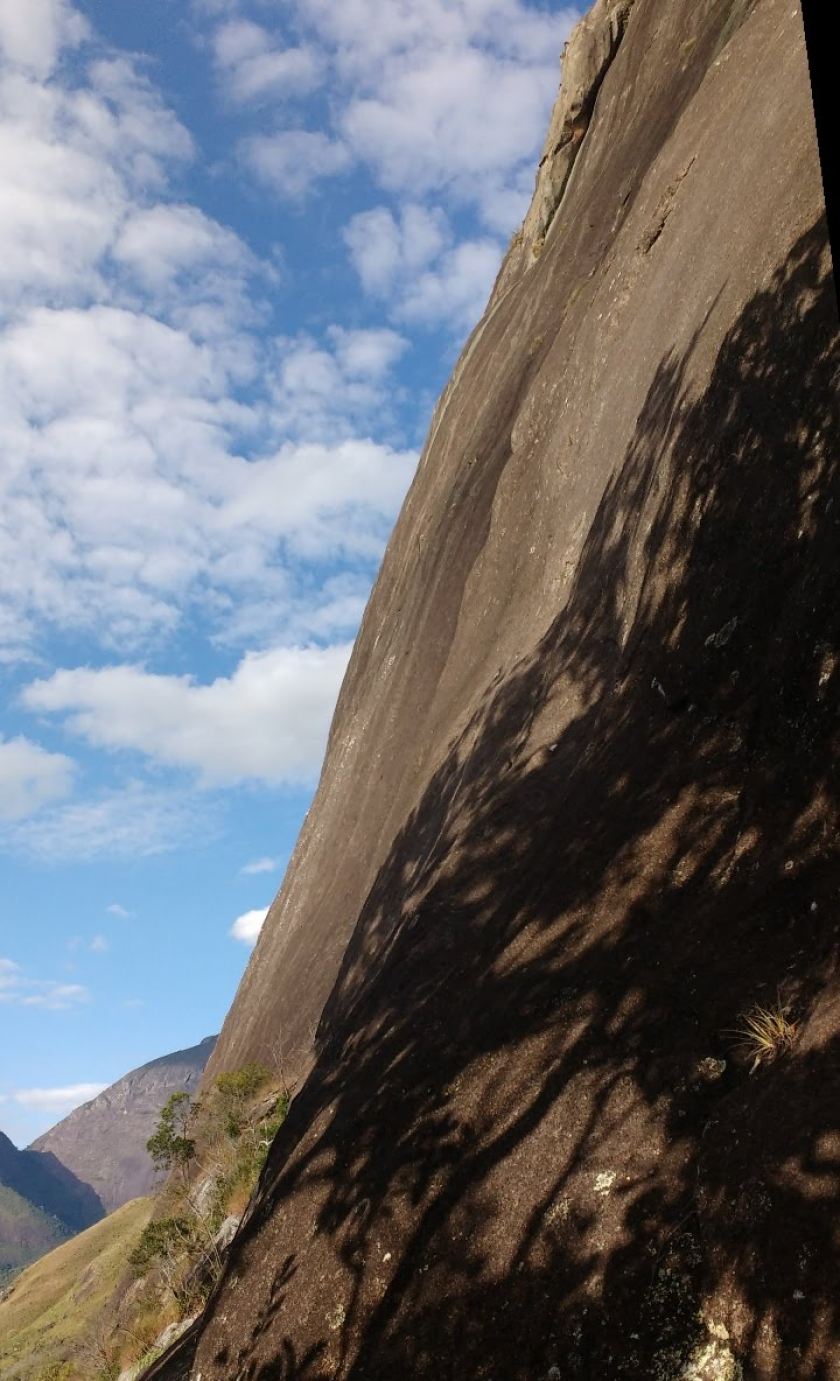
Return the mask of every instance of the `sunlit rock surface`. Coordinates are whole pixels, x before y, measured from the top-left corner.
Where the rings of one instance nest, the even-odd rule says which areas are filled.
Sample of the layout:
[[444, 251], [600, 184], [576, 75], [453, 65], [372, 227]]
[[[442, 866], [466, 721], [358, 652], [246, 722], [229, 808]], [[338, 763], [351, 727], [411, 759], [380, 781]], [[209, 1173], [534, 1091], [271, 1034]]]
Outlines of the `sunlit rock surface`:
[[[216, 1071], [279, 1051], [299, 1089], [203, 1322], [149, 1376], [362, 1381], [762, 1377], [785, 1381], [840, 1375], [836, 1198], [840, 1160], [837, 709], [840, 692], [840, 456], [838, 444], [838, 322], [799, 4], [793, 0], [600, 0], [564, 59], [580, 90], [561, 92], [530, 212], [434, 416], [426, 449], [386, 555], [341, 693], [319, 791], [210, 1065]], [[740, 1031], [758, 1004], [791, 1028], [779, 1047], [758, 1051]]]

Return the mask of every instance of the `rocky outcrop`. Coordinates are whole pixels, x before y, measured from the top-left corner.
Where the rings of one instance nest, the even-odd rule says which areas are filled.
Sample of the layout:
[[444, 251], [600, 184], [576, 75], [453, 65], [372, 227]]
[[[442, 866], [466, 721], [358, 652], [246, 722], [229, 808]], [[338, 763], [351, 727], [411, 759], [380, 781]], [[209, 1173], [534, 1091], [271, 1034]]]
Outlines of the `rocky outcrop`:
[[[636, 0], [630, 11], [601, 1], [567, 53], [588, 52], [580, 96], [561, 96], [530, 216], [434, 415], [427, 445], [376, 583], [339, 700], [319, 791], [212, 1060], [213, 1071], [278, 1051], [302, 1081], [204, 1320], [149, 1376], [367, 1381], [453, 1377], [500, 1378], [810, 1381], [840, 1373], [835, 1202], [838, 1171], [840, 976], [838, 972], [840, 620], [840, 336], [800, 12], [795, 0]], [[743, 1028], [758, 1003], [781, 1022], [785, 1038], [757, 1059]], [[567, 121], [585, 116], [570, 177], [563, 163]]]
[[534, 196], [523, 226], [514, 238], [497, 289], [508, 286], [511, 278], [541, 252], [547, 234], [564, 194], [593, 113], [598, 92], [626, 30], [634, 0], [597, 0], [590, 12], [583, 17], [572, 33], [562, 56], [562, 80], [559, 94], [552, 113], [549, 130], [538, 169]]
[[149, 1193], [157, 1177], [145, 1144], [154, 1131], [161, 1109], [173, 1092], [196, 1090], [217, 1038], [207, 1037], [197, 1046], [156, 1059], [124, 1076], [91, 1101], [78, 1108], [34, 1142], [29, 1150], [50, 1158], [92, 1189], [106, 1212]]

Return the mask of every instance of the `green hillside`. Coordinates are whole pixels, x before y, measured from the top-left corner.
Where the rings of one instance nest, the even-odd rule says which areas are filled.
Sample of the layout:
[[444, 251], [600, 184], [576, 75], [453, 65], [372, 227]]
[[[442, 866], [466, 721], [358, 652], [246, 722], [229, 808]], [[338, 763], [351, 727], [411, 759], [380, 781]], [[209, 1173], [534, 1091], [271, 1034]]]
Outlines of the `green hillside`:
[[125, 1266], [128, 1254], [151, 1215], [153, 1198], [134, 1199], [97, 1224], [54, 1249], [19, 1275], [0, 1302], [0, 1376], [3, 1381], [35, 1381], [48, 1366], [69, 1358], [102, 1313]]
[[68, 1227], [53, 1215], [46, 1212], [9, 1187], [0, 1183], [0, 1288], [4, 1287], [17, 1272], [34, 1260], [66, 1240], [70, 1233]]
[[4, 1285], [20, 1270], [73, 1234], [90, 1226], [103, 1216], [103, 1207], [94, 1190], [60, 1162], [54, 1154], [27, 1149], [21, 1152], [4, 1133], [0, 1132], [0, 1285]]

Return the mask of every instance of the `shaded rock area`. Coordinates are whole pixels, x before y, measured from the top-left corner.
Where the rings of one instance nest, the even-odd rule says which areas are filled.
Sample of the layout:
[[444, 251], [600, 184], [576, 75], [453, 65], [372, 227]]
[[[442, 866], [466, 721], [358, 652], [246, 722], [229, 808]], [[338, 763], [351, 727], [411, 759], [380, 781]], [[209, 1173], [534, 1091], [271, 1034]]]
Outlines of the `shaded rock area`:
[[0, 1283], [69, 1237], [99, 1220], [104, 1214], [103, 1206], [96, 1193], [50, 1154], [39, 1154], [31, 1150], [21, 1151], [0, 1131]]
[[[840, 1182], [840, 782], [837, 765], [840, 694], [840, 337], [800, 9], [795, 0], [601, 0], [572, 43], [603, 51], [584, 131], [536, 256], [522, 232], [436, 411], [418, 472], [389, 546], [342, 689], [318, 793], [209, 1067], [210, 1074], [277, 1051], [302, 1081], [203, 1320], [147, 1376], [215, 1381], [455, 1381], [737, 1381], [829, 1381], [840, 1376], [836, 1199]], [[758, 1004], [780, 1015], [789, 1039], [759, 1060], [736, 1032]], [[529, 223], [543, 216], [544, 165]], [[564, 128], [563, 93], [551, 129]]]
[[124, 1076], [92, 1100], [77, 1109], [33, 1142], [28, 1154], [49, 1160], [59, 1171], [77, 1178], [89, 1187], [106, 1213], [131, 1200], [148, 1194], [156, 1180], [155, 1170], [145, 1144], [154, 1132], [161, 1109], [173, 1092], [196, 1090], [217, 1038], [209, 1036], [196, 1046], [158, 1058]]

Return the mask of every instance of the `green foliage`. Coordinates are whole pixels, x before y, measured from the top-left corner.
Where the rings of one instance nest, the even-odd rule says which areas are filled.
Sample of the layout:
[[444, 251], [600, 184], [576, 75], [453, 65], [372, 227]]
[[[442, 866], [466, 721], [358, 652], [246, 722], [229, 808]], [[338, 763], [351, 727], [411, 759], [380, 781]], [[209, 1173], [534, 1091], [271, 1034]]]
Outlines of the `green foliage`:
[[214, 1082], [215, 1099], [227, 1133], [233, 1139], [241, 1134], [250, 1106], [256, 1096], [273, 1078], [272, 1071], [259, 1063], [249, 1063], [236, 1071], [220, 1074]]
[[62, 1361], [55, 1361], [40, 1371], [34, 1381], [74, 1381], [78, 1374], [75, 1368], [71, 1363]]
[[161, 1357], [167, 1349], [163, 1346], [158, 1346], [153, 1348], [143, 1355], [138, 1364], [141, 1370], [144, 1370]]
[[188, 1219], [182, 1216], [172, 1216], [151, 1222], [144, 1228], [136, 1245], [129, 1255], [128, 1263], [134, 1275], [139, 1278], [144, 1275], [154, 1262], [168, 1253], [179, 1252], [190, 1246], [194, 1236], [194, 1230]]
[[250, 1197], [267, 1157], [273, 1138], [285, 1119], [289, 1104], [289, 1096], [284, 1093], [277, 1097], [266, 1116], [255, 1122], [246, 1123], [233, 1142], [224, 1171], [217, 1178], [210, 1211], [210, 1220], [214, 1229], [220, 1225], [229, 1212], [240, 1212]]
[[177, 1166], [185, 1169], [196, 1153], [195, 1141], [187, 1135], [187, 1125], [193, 1106], [189, 1094], [182, 1091], [172, 1094], [163, 1108], [154, 1134], [147, 1142], [147, 1149], [157, 1169], [167, 1172]]
[[251, 1100], [272, 1078], [272, 1072], [265, 1066], [258, 1063], [250, 1063], [233, 1072], [220, 1074], [215, 1081], [215, 1086], [224, 1097], [246, 1102]]
[[[222, 1270], [223, 1259], [213, 1237], [226, 1216], [243, 1212], [265, 1162], [272, 1141], [288, 1112], [289, 1096], [284, 1084], [278, 1093], [278, 1076], [262, 1064], [251, 1063], [235, 1071], [217, 1076], [199, 1102], [183, 1092], [172, 1095], [161, 1111], [154, 1135], [146, 1145], [159, 1169], [183, 1171], [166, 1182], [158, 1211], [163, 1215], [143, 1229], [127, 1259], [134, 1279], [145, 1279], [142, 1298], [135, 1294], [120, 1331], [122, 1360], [151, 1362], [149, 1351], [166, 1315], [183, 1316], [202, 1304]], [[212, 1185], [209, 1205], [205, 1190]]]
[[260, 1124], [260, 1139], [259, 1153], [257, 1159], [257, 1171], [261, 1171], [267, 1158], [273, 1139], [287, 1116], [290, 1101], [287, 1094], [283, 1094], [278, 1099], [272, 1112], [267, 1119]]

